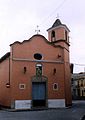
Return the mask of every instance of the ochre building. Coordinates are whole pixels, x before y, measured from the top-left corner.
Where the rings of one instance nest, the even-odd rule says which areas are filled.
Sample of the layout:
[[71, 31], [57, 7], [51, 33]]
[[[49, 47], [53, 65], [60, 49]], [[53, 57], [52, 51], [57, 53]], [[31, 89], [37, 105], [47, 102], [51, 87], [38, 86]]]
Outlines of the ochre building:
[[71, 106], [72, 105], [71, 90], [71, 76], [70, 72], [69, 51], [69, 31], [68, 27], [64, 24], [63, 25], [59, 19], [57, 19], [52, 26], [52, 27], [47, 30], [48, 32], [48, 40], [43, 36], [39, 34], [37, 34], [33, 36], [28, 40], [24, 40], [23, 42], [16, 41], [12, 44], [10, 46], [10, 52], [9, 52], [3, 56], [0, 60], [0, 105], [16, 109], [26, 109], [41, 108], [45, 107], [46, 108], [55, 108]]

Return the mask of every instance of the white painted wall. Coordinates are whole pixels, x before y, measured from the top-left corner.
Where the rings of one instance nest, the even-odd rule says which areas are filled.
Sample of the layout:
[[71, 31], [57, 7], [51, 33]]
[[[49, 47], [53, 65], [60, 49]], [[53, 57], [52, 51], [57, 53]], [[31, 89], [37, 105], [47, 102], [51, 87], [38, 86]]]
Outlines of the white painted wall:
[[65, 107], [65, 99], [49, 99], [48, 102], [48, 108], [61, 108]]
[[15, 109], [31, 109], [31, 100], [15, 100]]
[[[48, 102], [48, 108], [61, 108], [65, 107], [65, 99], [49, 99]], [[31, 100], [15, 100], [15, 103], [14, 108], [17, 109], [31, 109]]]

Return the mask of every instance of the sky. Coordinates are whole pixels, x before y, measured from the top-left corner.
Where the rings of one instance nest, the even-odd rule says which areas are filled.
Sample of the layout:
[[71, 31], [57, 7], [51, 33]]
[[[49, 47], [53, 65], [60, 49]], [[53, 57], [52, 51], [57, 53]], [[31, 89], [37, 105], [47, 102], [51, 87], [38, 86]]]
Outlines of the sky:
[[16, 41], [21, 41], [26, 40], [33, 36], [35, 34], [36, 34], [35, 30], [37, 29], [37, 25], [38, 25], [41, 32], [39, 32], [47, 38], [48, 38], [48, 34], [46, 30], [49, 28], [50, 28], [57, 18], [58, 17], [61, 21], [62, 23], [67, 25], [70, 30], [70, 62], [74, 64], [74, 71], [75, 73], [84, 72], [85, 70], [85, 0], [0, 0], [0, 57], [1, 57], [6, 53], [10, 51], [10, 47], [9, 45]]

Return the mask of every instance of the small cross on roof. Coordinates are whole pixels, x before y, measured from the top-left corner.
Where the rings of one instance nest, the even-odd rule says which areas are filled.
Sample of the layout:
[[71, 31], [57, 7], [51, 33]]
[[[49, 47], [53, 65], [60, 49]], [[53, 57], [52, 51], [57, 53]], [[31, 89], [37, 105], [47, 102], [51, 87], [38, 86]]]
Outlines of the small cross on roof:
[[34, 31], [37, 32], [38, 35], [40, 31], [39, 29], [39, 26], [37, 24], [37, 29]]

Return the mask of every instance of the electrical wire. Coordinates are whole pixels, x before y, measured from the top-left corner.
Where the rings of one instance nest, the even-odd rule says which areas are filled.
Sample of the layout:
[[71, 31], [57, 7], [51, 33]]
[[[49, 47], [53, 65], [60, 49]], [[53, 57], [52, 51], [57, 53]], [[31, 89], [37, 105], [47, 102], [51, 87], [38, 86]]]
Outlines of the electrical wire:
[[[52, 13], [48, 16], [40, 23], [41, 25], [47, 21], [49, 17], [50, 18], [53, 14], [54, 12], [55, 14], [55, 11], [59, 10], [66, 2], [68, 0], [63, 0], [56, 8]], [[58, 14], [58, 13], [57, 12], [57, 14]]]

